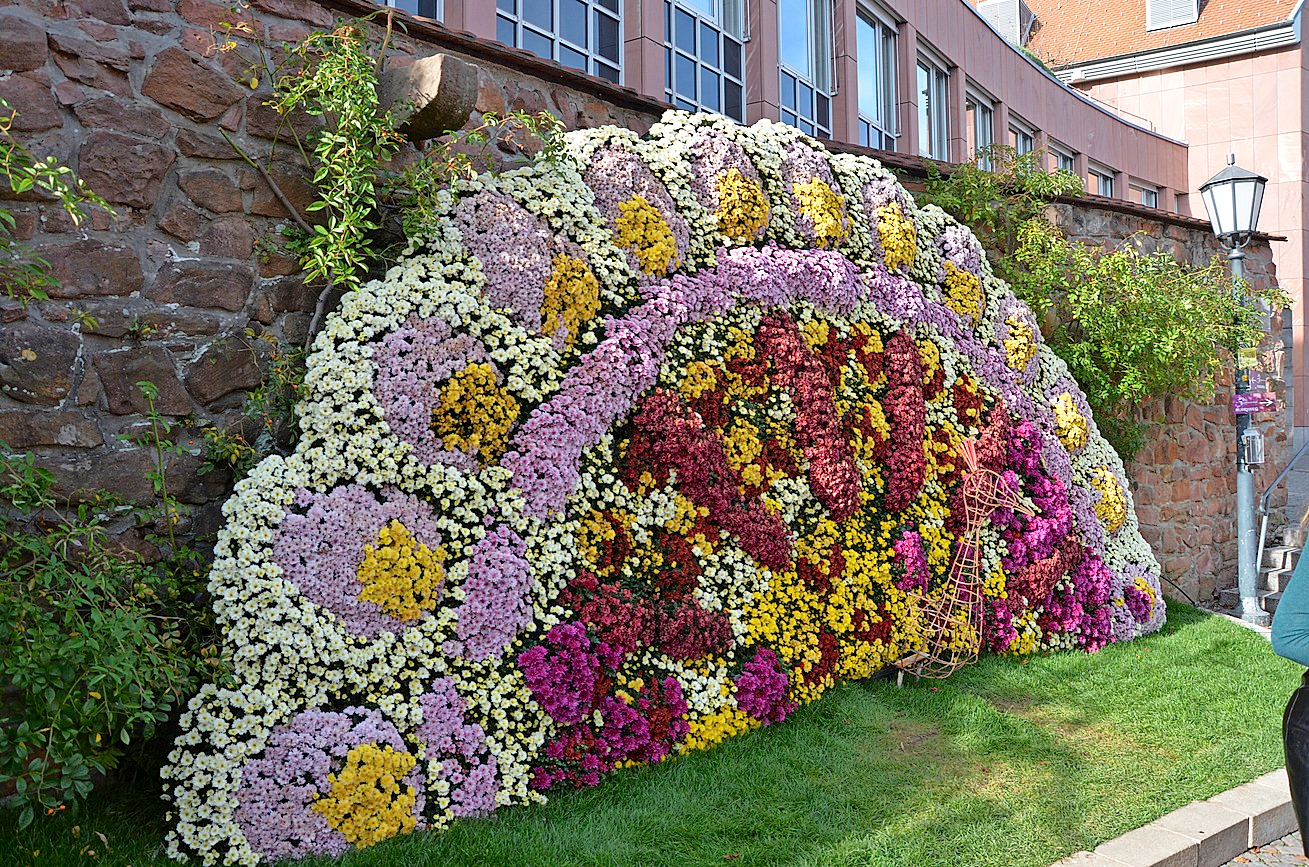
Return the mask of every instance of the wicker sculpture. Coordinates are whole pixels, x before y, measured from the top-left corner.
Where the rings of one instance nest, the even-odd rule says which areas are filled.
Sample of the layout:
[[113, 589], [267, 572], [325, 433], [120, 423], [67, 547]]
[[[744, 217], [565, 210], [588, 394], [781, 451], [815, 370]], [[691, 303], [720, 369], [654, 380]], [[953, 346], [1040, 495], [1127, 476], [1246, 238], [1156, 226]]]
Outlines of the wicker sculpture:
[[983, 610], [981, 604], [981, 531], [996, 509], [1005, 508], [1028, 515], [1036, 513], [1032, 504], [1010, 487], [998, 473], [979, 465], [975, 440], [967, 439], [960, 443], [966, 469], [962, 493], [965, 521], [944, 591], [938, 596], [931, 597], [918, 592], [909, 592], [909, 603], [918, 613], [924, 637], [924, 649], [896, 662], [902, 680], [905, 671], [921, 678], [946, 678], [962, 667], [976, 661], [982, 642]]

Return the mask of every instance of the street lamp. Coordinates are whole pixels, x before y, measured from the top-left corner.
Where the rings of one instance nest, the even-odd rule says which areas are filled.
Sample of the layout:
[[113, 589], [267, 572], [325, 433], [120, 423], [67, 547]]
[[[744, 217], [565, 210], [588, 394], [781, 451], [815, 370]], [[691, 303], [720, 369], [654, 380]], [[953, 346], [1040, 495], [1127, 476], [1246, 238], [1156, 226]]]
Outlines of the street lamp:
[[[1239, 398], [1250, 391], [1249, 368], [1238, 354], [1234, 407], [1237, 411], [1237, 499], [1238, 589], [1241, 601], [1241, 619], [1260, 625], [1267, 625], [1269, 618], [1255, 595], [1257, 569], [1252, 464], [1262, 462], [1262, 440], [1258, 431], [1250, 428], [1250, 410]], [[1236, 291], [1240, 292], [1243, 279], [1244, 248], [1250, 241], [1256, 229], [1267, 178], [1236, 166], [1234, 155], [1228, 155], [1228, 166], [1201, 186], [1201, 194], [1217, 238], [1227, 249]]]

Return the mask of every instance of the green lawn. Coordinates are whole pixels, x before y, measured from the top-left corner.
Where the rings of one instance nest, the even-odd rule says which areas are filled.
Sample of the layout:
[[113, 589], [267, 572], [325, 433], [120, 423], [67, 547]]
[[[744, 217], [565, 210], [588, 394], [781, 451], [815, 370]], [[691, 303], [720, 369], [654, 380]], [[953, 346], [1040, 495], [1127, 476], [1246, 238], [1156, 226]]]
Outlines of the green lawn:
[[[1194, 799], [1207, 797], [1282, 765], [1279, 715], [1302, 669], [1273, 655], [1266, 640], [1236, 625], [1174, 602], [1163, 633], [1092, 655], [1058, 654], [1023, 663], [992, 657], [940, 684], [873, 682], [842, 686], [779, 726], [747, 734], [712, 750], [656, 767], [617, 773], [596, 789], [558, 794], [547, 807], [505, 810], [497, 819], [464, 821], [442, 835], [414, 835], [344, 859], [342, 865], [393, 867], [429, 865], [604, 865], [610, 867], [669, 865], [870, 865], [1039, 867], [1130, 830]], [[29, 833], [0, 830], [0, 864], [92, 864], [163, 865], [161, 811], [152, 802], [99, 801], [79, 817], [61, 817]]]

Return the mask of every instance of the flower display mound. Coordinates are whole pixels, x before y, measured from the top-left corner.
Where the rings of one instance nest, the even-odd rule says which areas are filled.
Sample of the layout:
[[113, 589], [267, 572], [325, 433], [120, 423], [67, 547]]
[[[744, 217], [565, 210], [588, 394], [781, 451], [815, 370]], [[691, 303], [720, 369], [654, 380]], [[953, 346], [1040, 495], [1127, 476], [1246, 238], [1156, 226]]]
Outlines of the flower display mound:
[[[790, 128], [764, 122], [746, 130], [714, 117], [670, 113], [643, 138], [612, 128], [571, 133], [560, 153], [438, 193], [440, 216], [385, 278], [347, 296], [316, 341], [304, 388], [301, 441], [292, 456], [268, 458], [229, 500], [210, 585], [233, 671], [230, 685], [205, 688], [191, 703], [165, 773], [174, 820], [170, 853], [214, 864], [342, 852], [597, 782], [611, 769], [661, 761], [783, 719], [839, 681], [864, 678], [924, 647], [923, 604], [947, 592], [961, 547], [981, 561], [980, 631], [946, 638], [1015, 656], [1050, 649], [1092, 650], [1158, 629], [1165, 618], [1157, 565], [1139, 534], [1120, 460], [1102, 438], [1065, 366], [1045, 347], [1034, 317], [991, 272], [975, 237], [936, 208], [922, 208], [871, 158], [832, 154]], [[978, 461], [1034, 507], [1034, 515], [996, 509], [981, 530], [980, 552], [963, 545], [963, 441], [973, 439]]]

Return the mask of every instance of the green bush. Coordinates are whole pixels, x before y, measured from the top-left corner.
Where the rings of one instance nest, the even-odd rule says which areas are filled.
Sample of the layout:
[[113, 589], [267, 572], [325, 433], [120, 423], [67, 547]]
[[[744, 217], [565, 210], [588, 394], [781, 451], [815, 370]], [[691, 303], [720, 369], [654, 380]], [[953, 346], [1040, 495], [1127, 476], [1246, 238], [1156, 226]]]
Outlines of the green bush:
[[104, 498], [72, 505], [59, 502], [52, 493], [54, 478], [28, 455], [14, 456], [0, 442], [0, 500], [11, 508], [0, 510], [0, 793], [12, 793], [22, 827], [38, 816], [76, 807], [92, 788], [94, 777], [115, 767], [197, 688], [200, 679], [219, 665], [215, 649], [202, 646], [208, 633], [197, 592], [204, 578], [191, 556], [176, 556], [151, 565], [109, 539], [110, 525], [135, 519], [137, 511]]
[[[1108, 251], [1069, 239], [1046, 215], [1046, 206], [1058, 196], [1081, 192], [1081, 180], [1065, 172], [1045, 173], [1038, 153], [1018, 155], [1010, 147], [991, 148], [947, 177], [931, 166], [925, 197], [974, 229], [985, 245], [997, 274], [1012, 285], [1016, 295], [1030, 306], [1042, 322], [1044, 335], [1052, 350], [1064, 360], [1084, 393], [1104, 436], [1126, 460], [1136, 453], [1144, 442], [1145, 427], [1132, 413], [1140, 403], [1171, 395], [1211, 400], [1215, 374], [1229, 363], [1236, 346], [1258, 345], [1264, 336], [1256, 305], [1279, 310], [1291, 301], [1280, 289], [1257, 290], [1247, 284], [1236, 287], [1224, 263], [1217, 259], [1200, 268], [1189, 267], [1166, 252], [1141, 253], [1130, 238]], [[988, 157], [994, 172], [979, 167]]]

